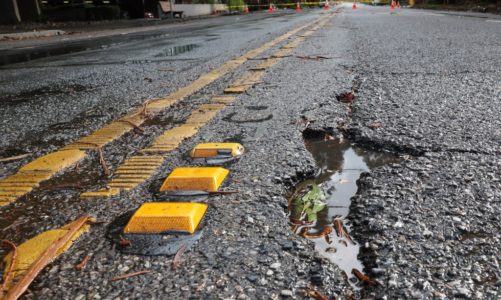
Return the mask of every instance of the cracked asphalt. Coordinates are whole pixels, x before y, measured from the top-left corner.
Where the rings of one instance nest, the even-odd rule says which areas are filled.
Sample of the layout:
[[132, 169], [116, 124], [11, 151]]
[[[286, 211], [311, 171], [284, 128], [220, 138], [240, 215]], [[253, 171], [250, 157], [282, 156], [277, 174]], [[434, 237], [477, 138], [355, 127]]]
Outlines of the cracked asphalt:
[[[60, 226], [83, 214], [92, 214], [105, 223], [97, 225], [41, 273], [24, 297], [30, 299], [234, 299], [305, 298], [302, 289], [313, 288], [332, 299], [423, 299], [498, 299], [501, 282], [500, 258], [501, 166], [500, 154], [501, 138], [501, 75], [501, 24], [487, 19], [404, 9], [391, 14], [388, 7], [361, 6], [356, 11], [346, 6], [323, 27], [294, 50], [293, 55], [322, 55], [329, 59], [302, 59], [294, 56], [286, 57], [267, 71], [262, 81], [225, 108], [192, 138], [173, 151], [154, 177], [141, 187], [112, 198], [81, 200], [78, 190], [39, 190], [0, 210], [0, 238], [20, 242], [44, 230]], [[164, 96], [218, 65], [322, 14], [319, 9], [267, 18], [241, 16], [227, 17], [235, 23], [208, 26], [171, 36], [110, 45], [103, 48], [0, 67], [1, 157], [30, 152], [30, 158], [1, 163], [1, 176], [7, 176], [32, 159], [60, 147], [114, 119], [151, 98]], [[200, 141], [240, 141], [248, 150], [241, 160], [233, 164], [227, 185], [239, 194], [210, 197], [204, 237], [184, 255], [179, 269], [172, 271], [170, 258], [122, 255], [107, 238], [107, 222], [153, 198], [165, 177], [174, 167], [190, 165], [185, 153]], [[304, 118], [311, 120], [310, 129], [349, 139], [361, 147], [397, 153], [402, 162], [380, 167], [362, 175], [348, 218], [353, 236], [362, 245], [359, 258], [365, 266], [364, 272], [381, 283], [375, 286], [350, 286], [341, 270], [315, 252], [313, 243], [292, 233], [287, 218], [287, 196], [295, 184], [316, 174], [318, 168], [303, 143]], [[182, 121], [194, 107], [220, 92], [256, 61], [250, 61], [145, 124], [145, 134], [130, 133], [103, 149], [107, 161], [113, 168], [156, 135]], [[69, 170], [44, 184], [48, 187], [67, 182], [78, 182], [86, 188], [104, 185], [95, 154], [83, 161], [78, 171]], [[109, 282], [113, 276], [146, 269], [153, 272], [123, 281]], [[166, 49], [185, 45], [198, 45], [189, 51], [165, 57]], [[337, 96], [352, 90], [356, 99], [350, 104], [338, 102]], [[87, 254], [92, 257], [83, 271], [73, 269]], [[260, 55], [268, 58], [277, 48]]]

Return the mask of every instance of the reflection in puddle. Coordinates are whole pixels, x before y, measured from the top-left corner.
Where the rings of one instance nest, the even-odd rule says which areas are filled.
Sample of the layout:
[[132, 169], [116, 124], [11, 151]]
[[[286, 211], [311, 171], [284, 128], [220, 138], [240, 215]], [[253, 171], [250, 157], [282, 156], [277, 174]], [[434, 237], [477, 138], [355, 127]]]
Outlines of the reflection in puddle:
[[155, 57], [172, 56], [178, 55], [192, 50], [197, 47], [199, 47], [195, 44], [186, 44], [188, 45], [184, 45], [172, 47], [166, 49], [159, 53], [160, 54], [155, 55]]
[[[333, 220], [337, 217], [341, 219], [348, 233], [351, 231], [351, 225], [347, 219], [352, 197], [356, 194], [358, 188], [356, 182], [359, 178], [361, 173], [386, 164], [399, 162], [399, 158], [391, 154], [366, 150], [353, 145], [348, 141], [341, 142], [337, 140], [324, 141], [312, 140], [305, 140], [306, 147], [314, 157], [320, 170], [314, 181], [322, 187], [326, 197], [326, 207], [319, 213], [317, 223], [310, 229], [310, 233], [321, 232], [325, 225], [332, 226]], [[360, 247], [358, 243], [346, 237], [338, 237], [334, 229], [329, 237], [312, 239], [315, 243], [316, 249], [320, 254], [339, 266], [346, 274], [352, 283], [356, 281], [352, 273], [353, 268], [363, 271], [364, 267], [357, 257]]]

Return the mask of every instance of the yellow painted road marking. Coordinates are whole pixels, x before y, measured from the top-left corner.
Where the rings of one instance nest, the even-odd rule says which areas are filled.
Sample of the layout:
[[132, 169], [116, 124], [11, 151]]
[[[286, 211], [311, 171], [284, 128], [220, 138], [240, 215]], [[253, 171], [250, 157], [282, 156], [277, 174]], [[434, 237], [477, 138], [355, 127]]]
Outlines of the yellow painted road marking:
[[[223, 108], [229, 103], [233, 102], [237, 98], [233, 95], [213, 96], [208, 104], [204, 104], [194, 109], [184, 124], [166, 131], [154, 140], [150, 147], [140, 150], [140, 152], [147, 152], [162, 153], [169, 152], [175, 149], [186, 139], [191, 137], [197, 133], [199, 128], [209, 121]], [[136, 156], [126, 160], [115, 172], [116, 177], [112, 179], [108, 186], [120, 190], [129, 190], [138, 186], [148, 179], [153, 175], [154, 171], [125, 167], [130, 162], [147, 156]], [[244, 73], [242, 77], [238, 79], [228, 88], [224, 90], [226, 94], [233, 87], [232, 91], [243, 90], [244, 91], [257, 83], [265, 72], [261, 69]], [[296, 41], [304, 42], [305, 37], [298, 37], [289, 43], [260, 65], [264, 70], [276, 64], [282, 58], [287, 56], [292, 50], [300, 44]], [[117, 194], [109, 194], [106, 189], [95, 192], [86, 192], [81, 194], [82, 198], [99, 197], [109, 197]], [[315, 22], [325, 24], [328, 20], [322, 21], [327, 17], [323, 17]], [[162, 163], [163, 157], [158, 155], [158, 168]], [[312, 29], [306, 32], [315, 32]], [[328, 15], [329, 18], [334, 15]], [[140, 167], [140, 164], [134, 165]]]
[[[9, 182], [26, 182], [25, 187], [38, 187], [39, 183], [52, 177], [59, 172], [65, 169], [85, 157], [86, 153], [81, 150], [90, 150], [102, 147], [111, 142], [119, 138], [136, 127], [141, 125], [146, 119], [147, 114], [151, 115], [159, 112], [169, 107], [179, 101], [189, 96], [243, 64], [249, 59], [253, 58], [288, 38], [307, 27], [318, 22], [318, 19], [307, 24], [294, 29], [252, 50], [237, 58], [228, 61], [224, 63], [219, 67], [203, 75], [188, 85], [177, 90], [164, 98], [147, 101], [141, 109], [137, 109], [122, 118], [107, 125], [86, 136], [79, 139], [75, 142], [64, 147], [60, 150], [43, 156], [30, 163], [21, 169], [15, 174], [0, 181], [0, 183]], [[29, 169], [43, 167], [50, 171], [44, 176], [35, 178], [32, 173], [21, 171], [25, 167]], [[174, 144], [168, 147], [151, 147], [149, 151], [144, 148], [145, 152], [162, 152], [169, 151], [176, 148], [178, 144]], [[16, 200], [9, 196], [0, 196], [0, 206], [5, 205]], [[21, 180], [9, 180], [13, 177]]]
[[62, 170], [70, 166], [84, 158], [86, 152], [76, 149], [71, 150], [58, 151], [43, 156], [35, 160], [20, 168], [20, 172], [27, 171], [50, 171], [57, 172]]
[[17, 173], [6, 178], [0, 181], [0, 206], [7, 204], [24, 195], [30, 192], [33, 188], [38, 187], [40, 182], [48, 179], [60, 171], [74, 164], [84, 158], [86, 152], [76, 149], [71, 150], [62, 150], [51, 153], [38, 158], [19, 169]]
[[235, 96], [231, 95], [225, 95], [223, 96], [218, 96], [212, 97], [210, 101], [214, 103], [226, 104], [227, 105], [233, 103], [236, 98]]

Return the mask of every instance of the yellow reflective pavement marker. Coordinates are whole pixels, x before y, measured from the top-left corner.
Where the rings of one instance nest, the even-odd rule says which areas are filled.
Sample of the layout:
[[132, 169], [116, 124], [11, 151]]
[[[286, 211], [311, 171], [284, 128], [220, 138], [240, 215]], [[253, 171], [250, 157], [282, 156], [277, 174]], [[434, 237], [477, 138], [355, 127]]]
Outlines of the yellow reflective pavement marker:
[[195, 167], [191, 168], [178, 168], [174, 169], [164, 182], [159, 191], [199, 191], [214, 192], [218, 191], [225, 178], [229, 174], [229, 170], [217, 167], [204, 167], [198, 168]]
[[195, 232], [207, 209], [208, 205], [203, 203], [175, 202], [160, 202], [158, 203], [144, 203], [134, 214], [124, 229], [124, 233], [161, 233], [169, 231], [176, 231], [187, 232], [191, 234]]

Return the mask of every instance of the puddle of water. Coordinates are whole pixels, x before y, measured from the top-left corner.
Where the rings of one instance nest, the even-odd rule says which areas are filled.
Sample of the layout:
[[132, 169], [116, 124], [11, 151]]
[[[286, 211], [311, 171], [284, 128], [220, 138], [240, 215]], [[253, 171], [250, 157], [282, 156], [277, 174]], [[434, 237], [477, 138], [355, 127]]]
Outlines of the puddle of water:
[[[314, 227], [309, 229], [310, 234], [321, 232], [325, 225], [332, 226], [334, 217], [342, 219], [347, 232], [351, 232], [351, 225], [347, 219], [352, 198], [356, 193], [358, 189], [356, 182], [359, 178], [361, 173], [386, 164], [400, 162], [399, 158], [392, 154], [372, 151], [363, 149], [352, 144], [348, 141], [341, 142], [337, 140], [324, 141], [314, 140], [305, 140], [306, 147], [311, 153], [320, 169], [319, 173], [313, 180], [322, 187], [326, 197], [326, 207], [317, 215], [318, 219]], [[348, 238], [337, 236], [335, 230], [327, 238], [314, 238], [316, 251], [337, 265], [343, 270], [354, 287], [357, 281], [352, 273], [353, 268], [363, 272], [364, 266], [358, 259], [360, 245], [355, 241], [351, 242]]]
[[165, 49], [161, 52], [156, 55], [155, 56], [155, 57], [174, 56], [190, 51], [199, 46], [195, 44], [186, 44], [188, 45], [184, 45], [167, 48]]

